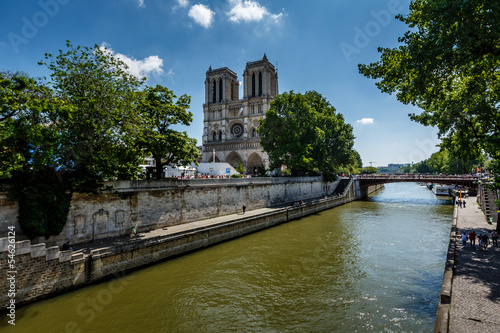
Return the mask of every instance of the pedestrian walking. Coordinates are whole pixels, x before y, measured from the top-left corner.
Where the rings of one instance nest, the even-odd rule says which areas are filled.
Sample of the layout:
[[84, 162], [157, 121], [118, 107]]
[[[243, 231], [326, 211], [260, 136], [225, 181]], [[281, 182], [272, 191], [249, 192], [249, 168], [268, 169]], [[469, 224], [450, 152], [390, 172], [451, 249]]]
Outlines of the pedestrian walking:
[[245, 214], [246, 208], [245, 204], [244, 206], [243, 204], [242, 211], [243, 209], [243, 214]]
[[497, 246], [498, 246], [498, 234], [496, 230], [494, 230], [491, 232], [492, 244], [492, 245]]
[[463, 208], [466, 208], [466, 201], [465, 200], [461, 200], [463, 201]]
[[484, 233], [482, 236], [481, 242], [483, 246], [484, 251], [486, 251], [489, 243], [489, 238], [487, 234], [488, 233]]
[[475, 245], [476, 235], [474, 230], [472, 231], [471, 231], [469, 235], [469, 239], [471, 247], [473, 247], [475, 250]]
[[462, 241], [463, 247], [466, 247], [467, 240], [467, 236], [465, 232], [463, 232], [461, 237]]

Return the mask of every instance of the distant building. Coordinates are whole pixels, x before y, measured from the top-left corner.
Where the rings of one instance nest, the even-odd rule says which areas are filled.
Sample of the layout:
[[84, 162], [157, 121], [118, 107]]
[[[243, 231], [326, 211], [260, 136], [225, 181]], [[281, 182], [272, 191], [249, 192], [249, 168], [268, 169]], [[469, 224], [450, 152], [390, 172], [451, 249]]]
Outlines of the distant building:
[[387, 168], [392, 169], [398, 169], [404, 167], [412, 165], [410, 163], [406, 163], [404, 164], [388, 164]]
[[256, 173], [259, 167], [269, 168], [269, 157], [262, 149], [257, 131], [259, 124], [259, 119], [263, 118], [265, 113], [269, 108], [272, 101], [278, 93], [278, 76], [275, 68], [265, 56], [260, 60], [247, 63], [243, 75], [243, 98], [239, 99], [239, 81], [236, 73], [226, 67], [215, 69], [209, 68], [206, 73], [205, 88], [205, 101], [203, 105], [204, 119], [202, 161], [206, 163], [219, 162], [225, 162], [234, 167], [241, 161], [247, 173]]

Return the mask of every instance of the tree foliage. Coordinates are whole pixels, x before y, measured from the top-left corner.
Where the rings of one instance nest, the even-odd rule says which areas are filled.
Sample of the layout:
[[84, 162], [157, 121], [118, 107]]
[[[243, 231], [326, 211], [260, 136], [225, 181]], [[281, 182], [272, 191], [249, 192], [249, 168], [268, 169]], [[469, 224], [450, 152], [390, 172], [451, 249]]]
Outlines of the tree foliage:
[[161, 179], [164, 165], [170, 165], [174, 166], [187, 165], [194, 163], [199, 155], [199, 152], [196, 146], [197, 140], [189, 137], [186, 132], [178, 132], [171, 127], [178, 124], [188, 125], [192, 122], [193, 114], [188, 111], [191, 99], [188, 95], [183, 95], [174, 102], [176, 98], [175, 94], [167, 88], [158, 85], [154, 87], [146, 87], [143, 91], [139, 93], [139, 99], [137, 108], [140, 119], [140, 144], [148, 153], [152, 155], [156, 163], [156, 178]]
[[481, 0], [416, 0], [411, 3], [408, 17], [397, 16], [412, 29], [399, 39], [401, 45], [395, 48], [378, 48], [382, 58], [377, 62], [366, 65], [359, 65], [360, 72], [365, 76], [379, 80], [376, 84], [381, 91], [387, 93], [396, 93], [397, 99], [403, 103], [416, 105], [423, 110], [421, 114], [410, 114], [411, 119], [424, 125], [437, 127], [442, 141], [442, 147], [447, 149], [455, 156], [465, 159], [471, 159], [480, 156], [483, 150], [494, 158], [500, 158], [500, 71], [500, 2]]
[[484, 163], [484, 157], [482, 156], [473, 160], [466, 160], [456, 157], [443, 148], [441, 150], [432, 154], [430, 158], [414, 164], [411, 166], [406, 167], [401, 171], [408, 173], [418, 173], [447, 174], [451, 175], [458, 174], [468, 174], [475, 170], [477, 166], [482, 166]]
[[241, 174], [245, 173], [245, 167], [243, 165], [241, 159], [235, 168], [236, 171]]
[[139, 164], [147, 152], [162, 157], [162, 163], [176, 164], [193, 161], [198, 155], [196, 140], [189, 138], [185, 132], [178, 132], [169, 128], [170, 124], [189, 124], [193, 115], [187, 111], [190, 101], [189, 96], [183, 95], [173, 104], [174, 94], [167, 89], [159, 86], [139, 92], [144, 80], [129, 74], [126, 65], [105, 49], [98, 47], [74, 47], [67, 41], [67, 51], [59, 50], [57, 57], [47, 53], [40, 64], [48, 67], [52, 74], [50, 84], [21, 73], [0, 72], [0, 179], [8, 181], [9, 196], [19, 202], [19, 222], [25, 234], [31, 238], [42, 235], [48, 236], [59, 234], [65, 225], [73, 192], [97, 192], [105, 180], [124, 179], [134, 179], [140, 176]]
[[334, 107], [321, 95], [313, 90], [303, 94], [291, 92], [279, 94], [272, 103], [264, 118], [260, 120], [259, 132], [263, 149], [269, 154], [272, 169], [276, 169], [284, 165], [290, 170], [293, 176], [312, 174], [319, 171], [326, 180], [332, 180], [340, 168], [354, 162], [353, 148], [354, 138], [351, 125], [345, 123], [342, 115], [337, 113]]
[[0, 117], [0, 179], [7, 179], [11, 182], [9, 189], [10, 196], [19, 201], [19, 222], [27, 236], [32, 238], [38, 235], [43, 235], [47, 236], [59, 233], [66, 221], [67, 212], [70, 198], [67, 193], [68, 187], [57, 179], [58, 157], [56, 153], [59, 148], [61, 135], [57, 125], [57, 112], [67, 112], [68, 105], [55, 97], [52, 90], [42, 83], [21, 73], [14, 73], [2, 72], [0, 76], [0, 98], [1, 102]]
[[130, 179], [138, 176], [141, 153], [135, 142], [137, 130], [138, 118], [134, 111], [135, 93], [144, 81], [128, 73], [126, 64], [116, 58], [109, 52], [96, 45], [92, 47], [72, 46], [68, 40], [66, 51], [60, 50], [58, 55], [46, 54], [44, 63], [51, 71], [52, 85], [60, 99], [72, 106], [66, 113], [59, 112], [57, 122], [61, 137], [61, 143], [59, 151], [59, 172], [67, 174], [73, 186], [82, 191], [94, 191], [99, 187], [99, 183], [106, 179]]
[[378, 169], [376, 167], [370, 166], [368, 167], [362, 168], [361, 170], [361, 174], [373, 174], [377, 173]]

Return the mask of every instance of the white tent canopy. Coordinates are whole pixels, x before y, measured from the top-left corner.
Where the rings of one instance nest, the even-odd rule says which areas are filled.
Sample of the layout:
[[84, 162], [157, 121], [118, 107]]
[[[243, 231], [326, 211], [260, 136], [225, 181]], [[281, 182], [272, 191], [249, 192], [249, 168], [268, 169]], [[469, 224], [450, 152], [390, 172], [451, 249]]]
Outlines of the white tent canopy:
[[201, 174], [217, 176], [223, 176], [235, 174], [239, 174], [230, 164], [226, 163], [200, 163], [197, 168], [198, 170], [198, 174], [201, 175]]

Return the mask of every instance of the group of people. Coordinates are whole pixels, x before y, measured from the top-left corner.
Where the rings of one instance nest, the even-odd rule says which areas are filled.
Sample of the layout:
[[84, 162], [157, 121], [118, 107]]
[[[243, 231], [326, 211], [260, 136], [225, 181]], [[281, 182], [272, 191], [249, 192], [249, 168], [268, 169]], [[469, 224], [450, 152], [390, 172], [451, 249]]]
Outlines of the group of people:
[[[490, 241], [489, 240], [490, 238], [486, 232], [483, 234], [476, 235], [475, 231], [473, 229], [467, 236], [466, 232], [462, 232], [461, 238], [463, 246], [465, 248], [467, 244], [467, 240], [469, 240], [470, 244], [471, 247], [476, 248], [476, 240], [477, 238], [479, 248], [485, 251], [486, 251]], [[492, 242], [492, 245], [497, 246], [498, 246], [498, 235], [497, 231], [493, 230], [490, 234]]]
[[466, 201], [464, 200], [459, 199], [455, 201], [457, 202], [456, 203], [457, 207], [464, 208], [466, 208]]

